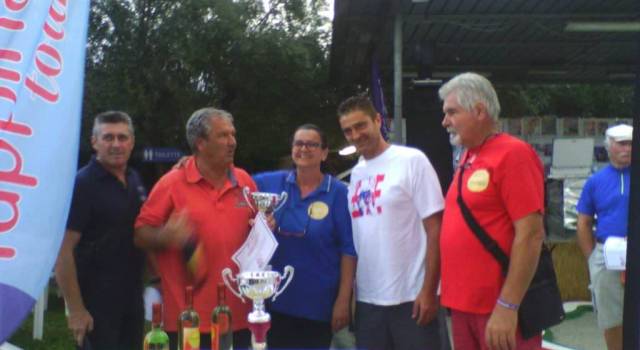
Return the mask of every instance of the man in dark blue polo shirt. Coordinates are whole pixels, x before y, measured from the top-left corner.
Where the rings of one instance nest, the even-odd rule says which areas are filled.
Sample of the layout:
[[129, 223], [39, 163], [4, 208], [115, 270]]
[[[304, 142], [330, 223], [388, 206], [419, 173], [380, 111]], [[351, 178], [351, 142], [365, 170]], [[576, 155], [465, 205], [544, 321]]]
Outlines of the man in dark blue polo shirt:
[[[609, 350], [622, 349], [622, 331], [624, 288], [621, 280], [620, 271], [606, 269], [604, 260], [603, 245], [608, 237], [626, 237], [628, 220], [632, 132], [633, 128], [627, 125], [618, 125], [609, 128], [605, 134], [605, 147], [608, 152], [610, 164], [594, 174], [588, 179], [582, 191], [580, 199], [577, 205], [578, 218], [577, 227], [577, 241], [583, 253], [588, 260], [593, 301], [596, 311], [598, 326], [603, 330], [606, 343]], [[597, 218], [595, 233], [593, 230], [594, 218]]]
[[138, 173], [127, 165], [134, 143], [134, 133], [131, 119], [125, 112], [109, 111], [95, 116], [91, 142], [96, 154], [77, 174], [71, 207], [65, 235], [56, 265], [56, 278], [64, 296], [68, 310], [68, 325], [79, 347], [84, 348], [89, 342], [93, 350], [106, 349], [142, 349], [144, 319], [142, 295], [142, 274], [144, 254], [133, 245], [133, 227], [135, 219], [147, 194]]

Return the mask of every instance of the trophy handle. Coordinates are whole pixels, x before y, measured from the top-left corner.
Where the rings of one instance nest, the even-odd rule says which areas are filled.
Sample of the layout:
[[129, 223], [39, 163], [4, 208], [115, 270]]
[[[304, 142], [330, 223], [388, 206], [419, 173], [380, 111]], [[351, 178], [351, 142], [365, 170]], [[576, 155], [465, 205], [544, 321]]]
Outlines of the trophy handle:
[[222, 272], [222, 278], [224, 283], [232, 292], [235, 295], [241, 299], [244, 304], [245, 301], [241, 293], [233, 288], [231, 283], [230, 281], [234, 282], [234, 284], [237, 284], [237, 280], [233, 277], [232, 272], [230, 268], [224, 268]]
[[288, 196], [287, 192], [283, 191], [280, 195], [279, 198], [279, 202], [277, 206], [273, 209], [273, 212], [275, 212], [282, 208], [284, 204], [285, 204], [288, 197]]
[[242, 192], [245, 200], [251, 209], [255, 212], [256, 212], [256, 207], [255, 209], [252, 203], [254, 202], [250, 200], [250, 189], [248, 186], [244, 186], [246, 187], [243, 187]]
[[284, 273], [282, 276], [282, 280], [286, 280], [285, 281], [284, 285], [275, 292], [272, 298], [272, 301], [275, 301], [277, 297], [278, 296], [283, 292], [291, 281], [293, 277], [294, 273], [294, 269], [292, 266], [288, 265], [284, 267]]

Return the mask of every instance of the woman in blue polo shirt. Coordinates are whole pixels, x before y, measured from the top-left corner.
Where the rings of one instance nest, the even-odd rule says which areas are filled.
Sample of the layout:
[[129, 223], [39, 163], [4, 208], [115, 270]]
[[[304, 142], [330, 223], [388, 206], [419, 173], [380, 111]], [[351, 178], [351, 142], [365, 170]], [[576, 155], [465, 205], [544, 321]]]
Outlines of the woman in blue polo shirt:
[[352, 237], [351, 224], [347, 204], [347, 189], [345, 185], [333, 177], [321, 171], [321, 163], [327, 158], [328, 148], [325, 135], [320, 128], [310, 123], [297, 128], [292, 139], [291, 156], [296, 169], [258, 174], [254, 178], [260, 191], [278, 193], [286, 191], [288, 195], [287, 202], [275, 213], [276, 225], [275, 233], [279, 245], [271, 261], [273, 269], [282, 272], [285, 265], [293, 265], [295, 273], [290, 285], [269, 307], [272, 319], [268, 342], [271, 348], [329, 348], [333, 331], [338, 331], [349, 323], [350, 305], [356, 260]]

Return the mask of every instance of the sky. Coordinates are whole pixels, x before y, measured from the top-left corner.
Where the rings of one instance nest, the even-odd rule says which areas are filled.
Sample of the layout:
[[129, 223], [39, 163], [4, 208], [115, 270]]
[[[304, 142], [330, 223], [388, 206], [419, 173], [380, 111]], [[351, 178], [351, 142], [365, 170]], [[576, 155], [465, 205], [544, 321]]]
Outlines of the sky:
[[325, 16], [332, 20], [333, 20], [334, 14], [334, 0], [327, 0], [328, 6], [328, 11], [321, 13]]
[[[334, 1], [336, 0], [326, 0], [328, 7], [327, 11], [323, 11], [322, 14], [323, 15], [331, 20], [333, 20], [334, 10]], [[265, 7], [267, 7], [267, 0], [262, 0], [263, 4], [265, 4]]]

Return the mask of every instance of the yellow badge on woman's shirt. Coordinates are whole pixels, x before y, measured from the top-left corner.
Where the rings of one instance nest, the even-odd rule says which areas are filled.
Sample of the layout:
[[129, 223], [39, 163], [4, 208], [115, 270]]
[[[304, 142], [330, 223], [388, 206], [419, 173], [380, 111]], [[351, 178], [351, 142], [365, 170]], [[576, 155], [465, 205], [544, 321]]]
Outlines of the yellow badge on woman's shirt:
[[490, 177], [489, 172], [485, 169], [480, 169], [473, 172], [469, 178], [467, 182], [467, 189], [472, 192], [481, 192], [485, 190], [488, 186]]
[[327, 204], [321, 201], [317, 201], [312, 203], [311, 203], [308, 208], [308, 214], [312, 219], [317, 220], [321, 220], [325, 218], [328, 214], [329, 212], [329, 208]]

